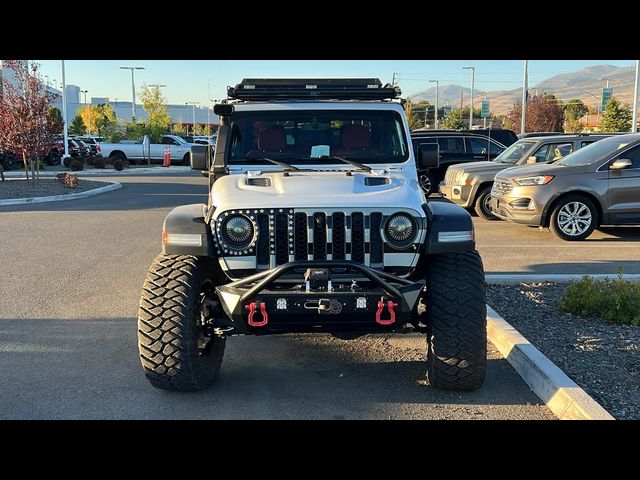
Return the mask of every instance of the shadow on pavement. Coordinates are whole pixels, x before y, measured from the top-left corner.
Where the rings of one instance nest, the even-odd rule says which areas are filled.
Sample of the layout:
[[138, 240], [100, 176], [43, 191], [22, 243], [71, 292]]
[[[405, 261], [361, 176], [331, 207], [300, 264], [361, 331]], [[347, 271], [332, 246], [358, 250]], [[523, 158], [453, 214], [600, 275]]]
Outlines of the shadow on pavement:
[[565, 262], [547, 263], [526, 265], [526, 269], [522, 270], [501, 270], [498, 272], [486, 272], [489, 274], [519, 274], [523, 275], [530, 274], [565, 274], [569, 273], [577, 275], [598, 273], [609, 274], [613, 277], [617, 276], [618, 267], [622, 267], [624, 273], [635, 274], [640, 273], [640, 261], [636, 260], [614, 260], [604, 261], [578, 262]]

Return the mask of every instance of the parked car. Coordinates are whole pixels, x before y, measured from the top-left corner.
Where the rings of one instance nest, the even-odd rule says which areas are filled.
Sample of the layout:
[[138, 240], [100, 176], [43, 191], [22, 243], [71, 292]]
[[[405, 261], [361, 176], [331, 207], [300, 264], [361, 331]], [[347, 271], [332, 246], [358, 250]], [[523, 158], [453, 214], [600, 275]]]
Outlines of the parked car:
[[79, 137], [79, 139], [85, 143], [89, 149], [91, 155], [96, 155], [101, 153], [101, 148], [99, 140], [102, 140], [101, 137], [86, 136], [88, 137]]
[[197, 135], [195, 136], [181, 136], [186, 142], [191, 143], [206, 145], [210, 145], [215, 146], [217, 136], [213, 135], [211, 136], [201, 135]]
[[528, 165], [500, 171], [496, 176], [491, 194], [490, 207], [493, 213], [500, 218], [525, 225], [549, 227], [556, 235], [564, 240], [582, 240], [588, 237], [597, 226], [640, 224], [640, 134], [628, 134], [604, 139], [570, 154], [558, 161], [548, 165]]
[[498, 219], [492, 213], [489, 207], [490, 197], [495, 174], [508, 167], [534, 163], [541, 164], [559, 160], [570, 153], [597, 141], [608, 137], [609, 135], [581, 135], [572, 135], [533, 137], [519, 140], [508, 148], [492, 161], [473, 162], [451, 166], [447, 171], [443, 181], [439, 186], [439, 190], [442, 196], [468, 209], [473, 208], [480, 217], [490, 220]]
[[[565, 133], [561, 132], [528, 132], [524, 133], [521, 133], [517, 135], [518, 139], [521, 139], [531, 137], [552, 136], [565, 135]], [[571, 134], [566, 134], [569, 135]]]
[[151, 143], [148, 149], [143, 149], [142, 138], [132, 143], [125, 142], [119, 143], [101, 143], [101, 152], [103, 156], [113, 159], [119, 158], [124, 161], [128, 160], [130, 163], [146, 162], [149, 158], [152, 163], [163, 161], [166, 147], [170, 146], [171, 163], [178, 163], [184, 165], [189, 165], [190, 152], [190, 148], [193, 144], [187, 142], [179, 136], [175, 135], [162, 135], [160, 144]]
[[417, 151], [421, 143], [438, 143], [440, 150], [440, 162], [438, 168], [427, 171], [418, 171], [420, 185], [427, 195], [438, 188], [437, 187], [444, 178], [447, 170], [452, 165], [482, 160], [491, 160], [504, 151], [506, 147], [500, 143], [485, 136], [454, 131], [412, 131], [411, 135], [414, 151]]
[[79, 150], [79, 154], [81, 157], [85, 157], [90, 155], [91, 154], [91, 150], [89, 146], [82, 140], [78, 139], [80, 138], [76, 138], [73, 140], [78, 146]]

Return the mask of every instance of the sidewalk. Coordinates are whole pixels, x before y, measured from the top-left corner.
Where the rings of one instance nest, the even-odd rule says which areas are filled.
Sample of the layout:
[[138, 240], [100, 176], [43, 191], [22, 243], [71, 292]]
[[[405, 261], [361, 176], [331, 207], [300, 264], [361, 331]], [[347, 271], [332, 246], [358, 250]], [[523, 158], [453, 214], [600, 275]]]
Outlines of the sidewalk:
[[[170, 174], [178, 174], [191, 172], [190, 166], [173, 166], [169, 167], [155, 166], [134, 166], [125, 168], [121, 171], [117, 171], [110, 167], [103, 169], [97, 169], [90, 167], [80, 171], [71, 171], [65, 167], [48, 167], [40, 172], [40, 177], [54, 177], [59, 173], [69, 173], [78, 175], [79, 177], [86, 176], [114, 176], [138, 174], [151, 174], [155, 175]], [[12, 170], [4, 172], [5, 178], [24, 178], [25, 174], [24, 170]]]

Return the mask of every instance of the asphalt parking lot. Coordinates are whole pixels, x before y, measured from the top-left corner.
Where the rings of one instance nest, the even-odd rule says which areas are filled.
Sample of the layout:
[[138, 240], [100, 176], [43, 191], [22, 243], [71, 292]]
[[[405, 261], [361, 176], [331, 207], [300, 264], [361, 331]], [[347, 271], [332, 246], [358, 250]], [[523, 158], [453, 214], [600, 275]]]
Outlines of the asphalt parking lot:
[[0, 374], [4, 380], [0, 392], [0, 419], [186, 418], [225, 418], [396, 419], [552, 419], [552, 415], [491, 344], [486, 384], [472, 393], [443, 392], [432, 389], [424, 379], [424, 338], [417, 335], [376, 335], [345, 342], [326, 335], [295, 335], [264, 337], [234, 337], [229, 339], [219, 381], [209, 390], [188, 395], [154, 390], [142, 375], [136, 344], [136, 317], [140, 290], [147, 267], [158, 252], [163, 218], [174, 205], [206, 201], [206, 180], [197, 174], [119, 177], [125, 188], [85, 200], [0, 208], [0, 229], [3, 241], [0, 257], [3, 280], [0, 284]]

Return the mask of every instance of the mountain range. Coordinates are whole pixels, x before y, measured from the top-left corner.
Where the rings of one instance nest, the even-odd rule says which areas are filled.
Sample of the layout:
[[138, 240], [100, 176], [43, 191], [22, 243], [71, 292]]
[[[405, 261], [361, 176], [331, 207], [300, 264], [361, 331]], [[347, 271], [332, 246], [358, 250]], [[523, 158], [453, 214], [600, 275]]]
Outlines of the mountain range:
[[[599, 104], [602, 90], [608, 80], [614, 96], [622, 102], [631, 106], [633, 101], [635, 74], [635, 67], [618, 67], [610, 65], [595, 65], [575, 72], [556, 75], [534, 85], [529, 84], [529, 95], [547, 93], [552, 94], [565, 101], [576, 98], [580, 99], [587, 105], [596, 109]], [[478, 109], [485, 98], [490, 101], [490, 110], [494, 115], [507, 114], [515, 102], [521, 100], [522, 87], [511, 90], [498, 90], [490, 91], [474, 90], [474, 107]], [[463, 93], [463, 105], [469, 105], [471, 89], [460, 85], [440, 85], [439, 90], [439, 106], [445, 105], [448, 103], [456, 107], [460, 106], [461, 89]], [[432, 105], [435, 101], [435, 86], [407, 97], [413, 102], [428, 100]], [[479, 77], [478, 71], [475, 78]]]

